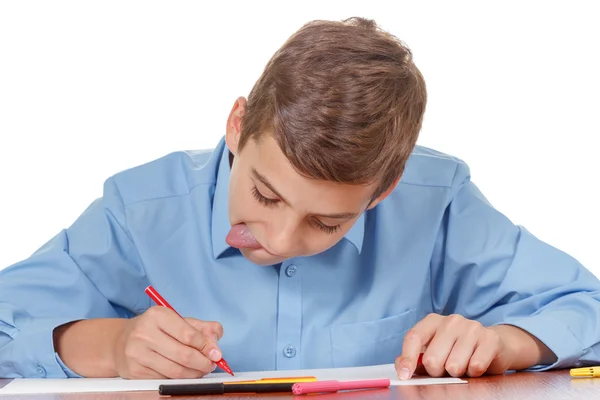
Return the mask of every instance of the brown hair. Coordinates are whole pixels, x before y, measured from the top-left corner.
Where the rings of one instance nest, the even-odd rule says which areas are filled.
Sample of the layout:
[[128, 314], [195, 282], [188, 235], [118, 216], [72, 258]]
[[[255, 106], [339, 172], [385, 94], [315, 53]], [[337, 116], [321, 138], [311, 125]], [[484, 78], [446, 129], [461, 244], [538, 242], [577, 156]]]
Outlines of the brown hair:
[[387, 190], [404, 171], [405, 164], [416, 143], [426, 106], [426, 87], [423, 77], [413, 62], [411, 50], [394, 36], [380, 29], [374, 21], [361, 18], [351, 18], [343, 21], [313, 21], [306, 24], [288, 39], [270, 60], [249, 95], [245, 114], [242, 118], [239, 150], [251, 138], [257, 139], [266, 132], [271, 133], [285, 156], [299, 173], [307, 177], [349, 184], [369, 184], [380, 181], [373, 198]]

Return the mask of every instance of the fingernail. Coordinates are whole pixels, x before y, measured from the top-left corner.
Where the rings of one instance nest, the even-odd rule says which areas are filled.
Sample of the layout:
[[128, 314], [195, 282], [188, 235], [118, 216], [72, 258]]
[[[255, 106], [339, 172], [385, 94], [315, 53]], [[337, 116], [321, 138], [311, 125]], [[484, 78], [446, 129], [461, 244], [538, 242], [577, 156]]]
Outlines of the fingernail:
[[218, 361], [222, 358], [221, 353], [219, 350], [215, 349], [211, 349], [209, 352], [209, 357], [212, 361], [216, 362]]
[[214, 363], [211, 371], [212, 373], [217, 367], [216, 363], [215, 365]]
[[214, 332], [211, 336], [214, 341], [217, 342], [218, 342], [219, 338], [218, 337]]
[[399, 376], [400, 380], [406, 380], [410, 378], [410, 372], [408, 368], [402, 368], [400, 371]]

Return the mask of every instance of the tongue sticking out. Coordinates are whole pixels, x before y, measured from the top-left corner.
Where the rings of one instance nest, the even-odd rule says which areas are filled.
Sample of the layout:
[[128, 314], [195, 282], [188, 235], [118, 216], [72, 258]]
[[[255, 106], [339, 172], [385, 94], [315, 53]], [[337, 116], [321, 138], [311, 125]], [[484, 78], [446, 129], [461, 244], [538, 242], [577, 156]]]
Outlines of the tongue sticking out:
[[235, 248], [241, 248], [258, 249], [262, 247], [245, 224], [241, 223], [242, 224], [237, 224], [232, 227], [226, 238], [226, 242], [231, 246]]

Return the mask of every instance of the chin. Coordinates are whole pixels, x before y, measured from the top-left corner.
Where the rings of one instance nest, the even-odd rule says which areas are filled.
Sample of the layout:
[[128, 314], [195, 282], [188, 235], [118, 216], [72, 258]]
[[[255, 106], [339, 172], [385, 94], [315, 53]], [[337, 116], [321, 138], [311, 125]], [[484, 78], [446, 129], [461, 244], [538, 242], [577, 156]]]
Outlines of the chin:
[[286, 259], [271, 254], [264, 249], [260, 248], [261, 249], [240, 249], [240, 251], [244, 257], [253, 263], [262, 266], [267, 266], [277, 264], [285, 260]]

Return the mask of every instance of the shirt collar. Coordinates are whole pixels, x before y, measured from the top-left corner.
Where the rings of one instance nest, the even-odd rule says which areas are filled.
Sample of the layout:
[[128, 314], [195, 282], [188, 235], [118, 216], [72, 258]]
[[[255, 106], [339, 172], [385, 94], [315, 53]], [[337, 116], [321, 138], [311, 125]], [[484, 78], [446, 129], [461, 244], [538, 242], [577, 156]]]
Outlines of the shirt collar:
[[365, 223], [365, 213], [363, 212], [358, 218], [355, 223], [352, 227], [346, 234], [344, 238], [351, 242], [356, 248], [359, 254], [361, 253], [364, 239]]
[[231, 227], [228, 214], [228, 199], [230, 172], [229, 158], [230, 152], [223, 140], [214, 152], [220, 152], [221, 157], [217, 171], [215, 189], [213, 198], [212, 213], [212, 222], [211, 226], [213, 253], [215, 259], [219, 258], [230, 247], [226, 242], [226, 237]]
[[[212, 217], [212, 221], [211, 225], [213, 253], [215, 259], [219, 258], [226, 251], [231, 248], [226, 242], [226, 237], [231, 227], [228, 214], [228, 201], [230, 170], [229, 159], [230, 153], [227, 147], [222, 142], [214, 152], [221, 152], [221, 157], [217, 171], [215, 191], [213, 196]], [[362, 213], [353, 226], [347, 233], [344, 238], [352, 243], [360, 254], [363, 245], [365, 226], [365, 214]]]

